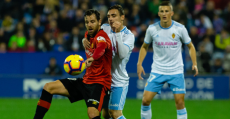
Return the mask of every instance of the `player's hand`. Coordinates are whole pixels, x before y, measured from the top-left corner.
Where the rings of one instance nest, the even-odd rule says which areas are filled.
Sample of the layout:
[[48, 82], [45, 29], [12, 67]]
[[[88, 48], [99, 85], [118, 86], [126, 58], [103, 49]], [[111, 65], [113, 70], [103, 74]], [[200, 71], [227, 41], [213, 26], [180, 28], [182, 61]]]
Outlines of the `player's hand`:
[[194, 76], [194, 77], [198, 75], [198, 70], [197, 65], [193, 65], [192, 68], [192, 70], [195, 70], [196, 72]]
[[119, 28], [120, 28], [122, 24], [120, 22], [116, 21], [112, 24], [112, 27], [113, 31], [117, 33], [118, 32], [120, 32]]
[[145, 72], [142, 66], [143, 65], [137, 65], [137, 73], [140, 80], [144, 80], [143, 79], [141, 75], [143, 73], [145, 76]]
[[85, 62], [86, 64], [86, 68], [90, 67], [93, 61], [94, 61], [93, 57], [88, 58]]
[[83, 38], [82, 42], [85, 49], [90, 49], [90, 43], [87, 38]]

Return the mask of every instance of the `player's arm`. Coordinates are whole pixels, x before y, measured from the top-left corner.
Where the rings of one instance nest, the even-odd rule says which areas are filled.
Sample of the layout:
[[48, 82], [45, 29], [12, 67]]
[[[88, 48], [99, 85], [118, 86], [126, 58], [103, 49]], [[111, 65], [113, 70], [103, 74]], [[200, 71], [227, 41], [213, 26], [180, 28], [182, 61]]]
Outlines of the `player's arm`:
[[86, 66], [87, 68], [91, 65], [94, 60], [98, 60], [105, 52], [106, 47], [107, 49], [107, 44], [105, 38], [101, 36], [100, 35], [97, 39], [97, 42], [96, 49], [95, 49], [93, 54], [92, 57], [88, 58], [86, 61]]
[[[119, 32], [115, 34], [116, 36], [117, 43], [118, 47], [118, 54], [120, 58], [121, 59], [125, 58], [128, 54], [130, 50], [130, 47], [126, 44], [124, 43], [122, 39], [121, 32]], [[126, 40], [130, 40], [128, 38], [132, 37], [131, 36], [130, 37], [126, 37], [125, 36]], [[133, 38], [134, 40], [134, 37]]]
[[193, 66], [192, 65], [192, 70], [195, 70], [196, 72], [194, 76], [197, 76], [198, 74], [197, 62], [196, 57], [196, 51], [194, 46], [192, 42], [191, 41], [188, 45], [187, 43], [188, 50], [189, 48], [189, 53], [192, 60]]
[[148, 50], [149, 44], [143, 43], [139, 53], [139, 56], [137, 66], [137, 72], [139, 79], [143, 79], [141, 76], [142, 72], [145, 76], [145, 72], [142, 66], [143, 61], [146, 56]]
[[195, 70], [196, 72], [194, 76], [197, 76], [198, 74], [197, 62], [196, 57], [196, 51], [194, 46], [192, 42], [191, 43], [191, 38], [189, 36], [186, 28], [184, 26], [181, 31], [182, 35], [182, 40], [187, 46], [188, 47], [190, 56], [192, 60], [193, 66], [192, 65], [192, 70]]

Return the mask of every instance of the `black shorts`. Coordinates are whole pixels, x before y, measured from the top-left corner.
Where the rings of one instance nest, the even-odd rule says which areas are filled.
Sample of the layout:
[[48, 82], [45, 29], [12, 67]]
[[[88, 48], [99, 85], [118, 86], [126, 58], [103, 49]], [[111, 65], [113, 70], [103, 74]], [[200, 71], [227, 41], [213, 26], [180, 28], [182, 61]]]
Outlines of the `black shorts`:
[[64, 79], [60, 79], [60, 80], [65, 87], [69, 93], [70, 97], [68, 97], [71, 103], [84, 99], [86, 103], [87, 107], [94, 107], [99, 110], [99, 112], [101, 111], [104, 99], [104, 98], [106, 95], [110, 95], [109, 90], [104, 86], [100, 84], [94, 83], [96, 84], [87, 84], [83, 83], [83, 79], [81, 78], [68, 78]]

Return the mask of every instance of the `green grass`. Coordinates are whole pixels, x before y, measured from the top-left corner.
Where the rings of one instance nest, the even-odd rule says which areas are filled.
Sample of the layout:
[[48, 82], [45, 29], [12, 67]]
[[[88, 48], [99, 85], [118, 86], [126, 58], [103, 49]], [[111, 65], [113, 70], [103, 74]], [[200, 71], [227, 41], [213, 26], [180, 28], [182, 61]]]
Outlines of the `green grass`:
[[[185, 102], [188, 114], [188, 119], [230, 119], [230, 100], [216, 100], [212, 101], [196, 100], [187, 100]], [[0, 119], [32, 119], [34, 115], [38, 99], [24, 99], [4, 98], [0, 98]], [[88, 119], [87, 114], [87, 109], [84, 101], [81, 101], [71, 104], [68, 99], [53, 99], [50, 109], [46, 115], [44, 119]], [[174, 100], [153, 100], [151, 104], [152, 106], [152, 115], [153, 113], [152, 119], [176, 119], [176, 110]], [[140, 119], [140, 114], [141, 100], [131, 99], [127, 99], [123, 113], [127, 119]]]

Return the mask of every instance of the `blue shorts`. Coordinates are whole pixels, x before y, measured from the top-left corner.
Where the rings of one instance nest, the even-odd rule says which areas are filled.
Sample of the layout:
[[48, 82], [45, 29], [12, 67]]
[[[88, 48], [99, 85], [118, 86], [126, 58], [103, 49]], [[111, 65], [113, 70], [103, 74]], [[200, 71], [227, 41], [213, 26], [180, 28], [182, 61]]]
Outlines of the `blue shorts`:
[[128, 86], [122, 87], [112, 87], [111, 85], [111, 93], [109, 99], [107, 96], [107, 98], [105, 97], [103, 105], [103, 108], [109, 108], [109, 110], [123, 110], [126, 98], [126, 97], [128, 90]]
[[168, 75], [164, 75], [155, 73], [151, 73], [146, 83], [145, 89], [144, 90], [152, 92], [157, 92], [159, 94], [161, 93], [161, 89], [165, 82], [167, 82], [170, 88], [173, 92], [175, 94], [184, 94], [186, 93], [185, 86], [184, 74]]

